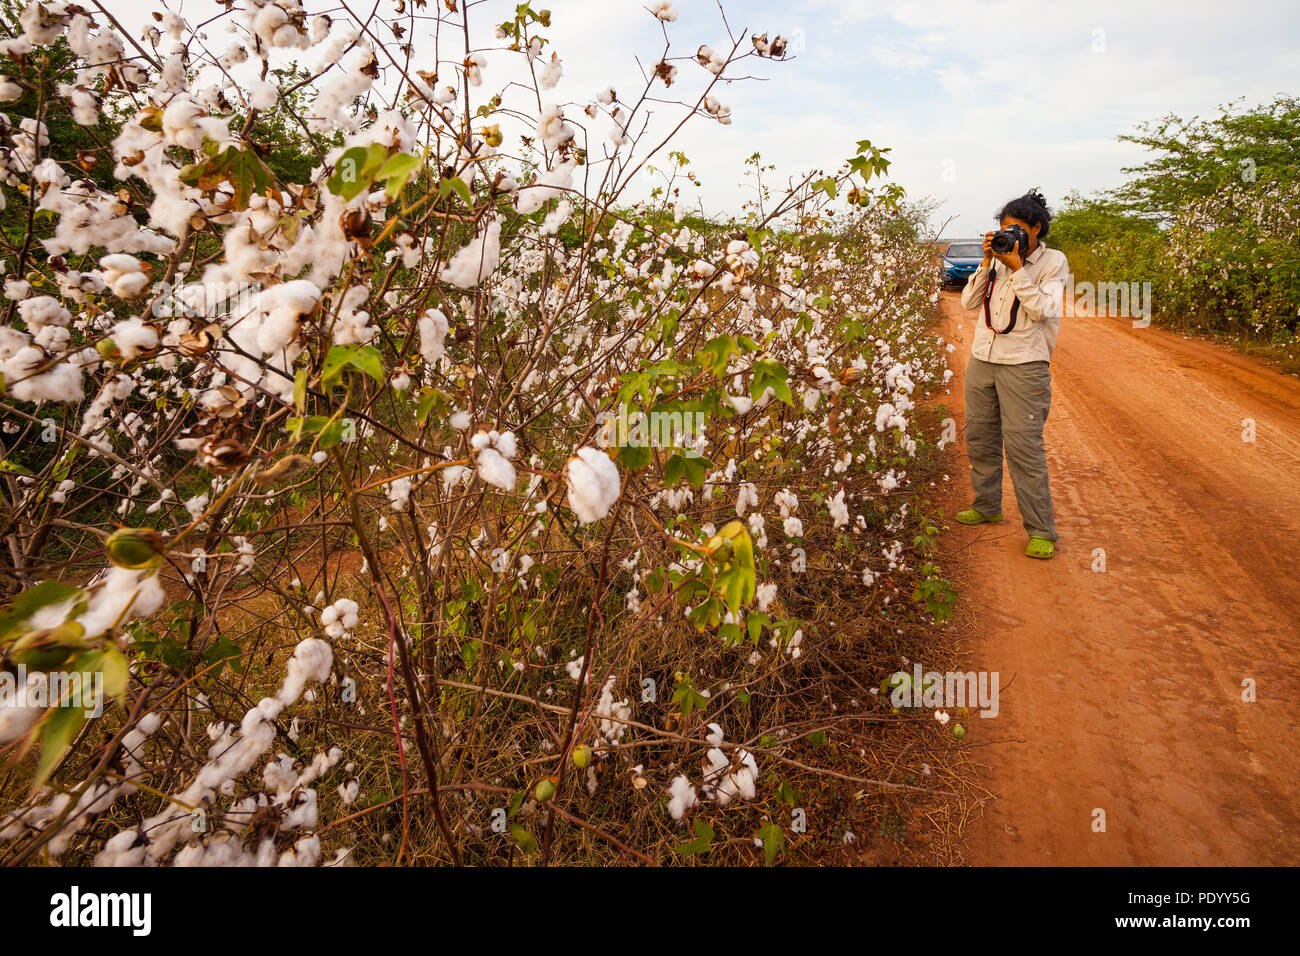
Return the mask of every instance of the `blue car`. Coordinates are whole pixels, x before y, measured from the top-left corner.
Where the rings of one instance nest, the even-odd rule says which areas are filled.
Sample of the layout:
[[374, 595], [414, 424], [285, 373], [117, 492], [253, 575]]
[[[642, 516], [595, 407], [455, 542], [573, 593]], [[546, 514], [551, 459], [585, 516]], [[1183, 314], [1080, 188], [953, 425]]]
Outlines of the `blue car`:
[[943, 252], [940, 266], [942, 285], [946, 288], [959, 288], [964, 287], [970, 275], [977, 269], [983, 258], [982, 239], [952, 240]]

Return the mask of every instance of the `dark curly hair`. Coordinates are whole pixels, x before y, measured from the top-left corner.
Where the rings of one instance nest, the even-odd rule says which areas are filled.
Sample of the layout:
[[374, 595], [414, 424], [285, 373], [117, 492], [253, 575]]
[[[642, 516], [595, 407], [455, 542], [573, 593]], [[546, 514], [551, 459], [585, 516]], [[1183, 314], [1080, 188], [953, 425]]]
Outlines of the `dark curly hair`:
[[1023, 195], [1008, 201], [996, 214], [994, 218], [1000, 222], [1004, 217], [1013, 217], [1031, 225], [1040, 225], [1039, 240], [1046, 238], [1049, 232], [1052, 215], [1045, 198], [1037, 188], [1032, 188]]

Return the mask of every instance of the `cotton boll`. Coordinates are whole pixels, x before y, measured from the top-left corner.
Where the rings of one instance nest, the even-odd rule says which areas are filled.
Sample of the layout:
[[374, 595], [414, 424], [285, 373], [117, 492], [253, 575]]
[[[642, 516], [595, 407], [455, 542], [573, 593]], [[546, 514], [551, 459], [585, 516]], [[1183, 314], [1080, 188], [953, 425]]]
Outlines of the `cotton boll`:
[[430, 309], [421, 313], [418, 322], [421, 355], [425, 362], [435, 366], [443, 356], [445, 339], [449, 326], [446, 316], [439, 309]]
[[159, 346], [159, 338], [157, 329], [144, 323], [139, 317], [116, 323], [111, 330], [110, 336], [114, 345], [124, 361], [129, 361], [143, 354], [150, 353]]
[[461, 483], [465, 481], [470, 473], [470, 471], [467, 467], [457, 465], [448, 467], [442, 470], [442, 480], [445, 492], [450, 492]]
[[71, 320], [71, 314], [52, 296], [36, 296], [20, 302], [18, 308], [19, 315], [26, 324], [29, 332], [36, 334], [48, 326], [66, 327]]
[[736, 751], [735, 765], [722, 749], [715, 747], [706, 753], [704, 782], [705, 786], [719, 806], [724, 806], [733, 799], [750, 800], [755, 797], [758, 770], [755, 758], [743, 748]]
[[[26, 688], [17, 687], [16, 683], [7, 688], [8, 692], [0, 696], [0, 744], [4, 744], [23, 736], [44, 712], [44, 708], [32, 704], [35, 689], [43, 679], [42, 675], [33, 672], [27, 678]], [[13, 675], [7, 674], [0, 678], [0, 688], [8, 682], [4, 679], [14, 680]]]
[[744, 482], [739, 487], [736, 510], [738, 517], [744, 517], [746, 510], [758, 507], [759, 501], [757, 490], [754, 484], [750, 482]]
[[588, 524], [605, 518], [621, 494], [621, 481], [617, 467], [605, 452], [589, 447], [583, 447], [566, 463], [565, 476], [568, 492], [567, 502], [581, 524]]
[[471, 439], [471, 446], [474, 451], [477, 475], [484, 481], [503, 490], [512, 490], [517, 482], [516, 470], [511, 461], [518, 453], [514, 434], [511, 432], [499, 433], [493, 430], [477, 432]]
[[393, 511], [404, 512], [409, 507], [412, 484], [411, 477], [397, 478], [386, 486], [386, 493]]
[[80, 402], [84, 396], [81, 367], [70, 362], [61, 362], [38, 374], [32, 374], [48, 361], [46, 354], [36, 346], [28, 346], [21, 349], [11, 357], [5, 358], [4, 349], [0, 347], [0, 374], [3, 378], [5, 388], [12, 397], [21, 401], [36, 402], [47, 401], [69, 403]]
[[162, 129], [165, 140], [171, 145], [191, 150], [197, 150], [202, 147], [203, 133], [197, 121], [205, 115], [203, 110], [189, 94], [181, 93], [172, 98], [163, 112], [162, 119]]
[[299, 643], [289, 661], [285, 681], [276, 699], [286, 706], [296, 702], [308, 682], [323, 682], [328, 678], [333, 661], [333, 651], [328, 643], [318, 638], [307, 638]]
[[482, 53], [472, 53], [464, 62], [466, 77], [471, 86], [479, 86], [482, 82], [482, 72], [486, 67], [487, 63], [486, 56]]
[[836, 528], [846, 527], [849, 522], [849, 515], [847, 507], [845, 503], [845, 492], [842, 487], [838, 492], [828, 503], [828, 507]]
[[577, 135], [577, 127], [564, 120], [564, 112], [555, 103], [548, 103], [542, 106], [542, 115], [537, 122], [537, 138], [542, 140], [546, 145], [547, 150], [558, 150]]
[[650, 8], [653, 15], [661, 21], [672, 22], [677, 19], [678, 13], [674, 5], [668, 0], [654, 0]]
[[130, 299], [140, 295], [151, 283], [150, 275], [144, 263], [132, 256], [122, 253], [114, 253], [100, 259], [100, 270], [103, 281], [111, 293], [119, 298]]
[[328, 636], [336, 639], [351, 636], [359, 621], [358, 606], [355, 601], [345, 598], [341, 598], [323, 609], [320, 616], [320, 624]]
[[697, 791], [685, 775], [674, 777], [668, 791], [669, 796], [668, 809], [673, 820], [680, 821], [688, 811], [697, 804]]
[[553, 52], [551, 61], [544, 67], [539, 78], [539, 83], [542, 89], [549, 90], [554, 88], [559, 81], [563, 73], [563, 68], [562, 63]]
[[712, 73], [716, 75], [721, 73], [726, 65], [726, 56], [706, 45], [701, 45], [697, 51], [696, 59]]
[[91, 587], [92, 593], [85, 610], [77, 619], [84, 628], [87, 639], [101, 635], [115, 627], [123, 627], [132, 620], [150, 616], [162, 605], [165, 596], [155, 571], [133, 570], [111, 565]]
[[539, 229], [539, 235], [545, 236], [556, 234], [561, 226], [569, 219], [573, 212], [574, 206], [568, 199], [560, 201], [552, 212], [548, 214]]
[[481, 450], [476, 457], [478, 475], [484, 481], [504, 490], [509, 490], [513, 488], [516, 482], [516, 473], [512, 464], [494, 449], [489, 447]]
[[254, 78], [248, 83], [249, 95], [249, 106], [254, 109], [265, 110], [273, 108], [278, 100], [278, 92], [274, 83]]
[[546, 201], [551, 198], [573, 188], [572, 179], [577, 160], [570, 159], [560, 164], [553, 169], [538, 175], [534, 182], [519, 188], [516, 194], [515, 203], [516, 210], [523, 215], [529, 215], [539, 210]]
[[500, 259], [500, 237], [501, 223], [494, 219], [478, 236], [459, 250], [439, 275], [440, 280], [461, 288], [472, 288], [496, 270]]

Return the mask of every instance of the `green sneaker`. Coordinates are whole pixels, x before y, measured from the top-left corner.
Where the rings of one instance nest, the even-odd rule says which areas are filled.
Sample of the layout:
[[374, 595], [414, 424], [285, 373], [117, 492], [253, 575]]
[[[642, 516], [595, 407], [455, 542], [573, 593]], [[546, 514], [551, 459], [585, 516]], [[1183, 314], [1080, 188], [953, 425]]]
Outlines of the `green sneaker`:
[[1003, 516], [999, 513], [992, 517], [987, 517], [982, 514], [973, 508], [958, 512], [954, 518], [959, 522], [966, 525], [975, 525], [983, 523], [996, 523], [1001, 521]]
[[1029, 557], [1037, 559], [1049, 559], [1053, 557], [1054, 553], [1054, 545], [1051, 540], [1035, 536], [1031, 536], [1025, 553]]

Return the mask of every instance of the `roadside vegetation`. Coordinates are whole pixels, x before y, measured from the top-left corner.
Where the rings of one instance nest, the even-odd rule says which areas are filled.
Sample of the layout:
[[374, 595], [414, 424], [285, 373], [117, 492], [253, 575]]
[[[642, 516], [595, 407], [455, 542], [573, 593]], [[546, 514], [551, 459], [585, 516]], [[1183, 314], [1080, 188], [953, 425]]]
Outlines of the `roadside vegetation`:
[[1052, 225], [1052, 237], [1068, 256], [1078, 282], [1151, 282], [1154, 321], [1176, 328], [1204, 334], [1274, 359], [1287, 371], [1300, 374], [1300, 344], [1296, 337], [1300, 315], [1300, 100], [1281, 96], [1272, 102], [1249, 108], [1235, 102], [1211, 118], [1166, 116], [1119, 138], [1147, 148], [1152, 158], [1125, 171], [1129, 178], [1120, 188], [1090, 197], [1073, 194]]

